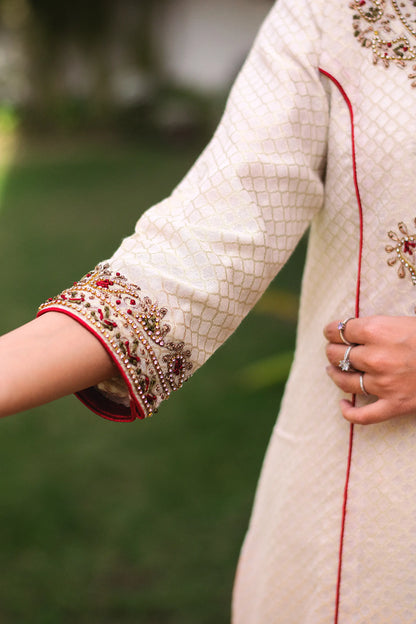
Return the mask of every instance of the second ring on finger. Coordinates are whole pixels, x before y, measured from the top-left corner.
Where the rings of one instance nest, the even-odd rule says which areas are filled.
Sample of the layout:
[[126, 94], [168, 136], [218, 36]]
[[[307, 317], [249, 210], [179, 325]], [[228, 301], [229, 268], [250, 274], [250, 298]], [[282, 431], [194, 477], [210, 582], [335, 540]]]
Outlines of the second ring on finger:
[[327, 346], [327, 356], [330, 363], [334, 366], [338, 368], [343, 372], [354, 372], [362, 370], [361, 364], [364, 364], [361, 353], [362, 345], [351, 345], [347, 347], [339, 344], [332, 343]]
[[349, 345], [345, 350], [344, 354], [343, 359], [339, 360], [339, 361], [338, 365], [342, 372], [356, 372], [358, 368], [355, 368], [351, 362], [350, 357], [353, 348], [357, 346], [358, 345]]

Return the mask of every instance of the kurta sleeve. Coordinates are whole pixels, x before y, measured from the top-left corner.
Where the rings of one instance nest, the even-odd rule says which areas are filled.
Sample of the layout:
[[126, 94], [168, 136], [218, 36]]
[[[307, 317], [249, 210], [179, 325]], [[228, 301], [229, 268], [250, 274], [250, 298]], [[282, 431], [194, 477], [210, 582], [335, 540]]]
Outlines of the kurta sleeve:
[[72, 286], [40, 307], [39, 315], [53, 309], [71, 315], [96, 336], [109, 352], [119, 371], [118, 377], [77, 394], [85, 404], [100, 415], [113, 420], [126, 421], [149, 416], [226, 340], [253, 306], [289, 256], [313, 217], [322, 207], [328, 112], [328, 101], [319, 76], [320, 34], [312, 3], [307, 1], [280, 0], [271, 11], [233, 88], [222, 120], [211, 142], [170, 197], [150, 209], [140, 218], [132, 235], [125, 239], [112, 258], [101, 264]]

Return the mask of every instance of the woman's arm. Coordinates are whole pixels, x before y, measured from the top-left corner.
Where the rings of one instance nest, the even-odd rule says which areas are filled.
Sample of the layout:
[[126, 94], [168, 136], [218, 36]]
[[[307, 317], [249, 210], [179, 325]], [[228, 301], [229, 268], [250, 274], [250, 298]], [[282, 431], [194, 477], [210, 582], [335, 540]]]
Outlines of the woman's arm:
[[55, 312], [49, 312], [0, 338], [0, 416], [7, 416], [45, 403], [91, 386], [101, 381], [115, 376], [117, 371], [105, 349], [95, 337], [80, 324], [67, 315]]

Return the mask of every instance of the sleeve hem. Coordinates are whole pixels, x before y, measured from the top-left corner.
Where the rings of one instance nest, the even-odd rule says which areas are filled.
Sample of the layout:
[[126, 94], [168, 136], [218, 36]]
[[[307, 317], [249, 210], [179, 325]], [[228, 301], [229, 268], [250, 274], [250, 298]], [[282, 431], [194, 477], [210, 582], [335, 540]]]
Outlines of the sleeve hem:
[[130, 282], [118, 272], [113, 272], [108, 264], [98, 266], [72, 286], [40, 306], [38, 315], [51, 311], [62, 312], [72, 317], [92, 333], [106, 349], [119, 371], [123, 384], [115, 378], [76, 394], [91, 409], [105, 418], [118, 421], [128, 421], [149, 417], [157, 411], [159, 404], [170, 396], [171, 392], [180, 388], [189, 376], [193, 366], [190, 360], [192, 354], [182, 341], [169, 340], [168, 336], [171, 332], [171, 326], [164, 320], [169, 311], [142, 293], [140, 287]]

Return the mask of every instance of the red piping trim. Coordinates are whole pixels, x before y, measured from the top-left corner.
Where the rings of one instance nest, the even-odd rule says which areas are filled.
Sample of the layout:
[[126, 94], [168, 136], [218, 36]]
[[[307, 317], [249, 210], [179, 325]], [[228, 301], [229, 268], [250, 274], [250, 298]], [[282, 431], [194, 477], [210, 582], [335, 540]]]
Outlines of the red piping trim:
[[[333, 82], [338, 89], [345, 101], [349, 110], [351, 125], [352, 159], [354, 184], [359, 213], [360, 225], [360, 235], [358, 265], [355, 306], [355, 316], [358, 318], [360, 314], [360, 295], [363, 247], [363, 211], [359, 188], [357, 170], [355, 142], [355, 137], [354, 114], [352, 104], [344, 89], [336, 78], [326, 71], [319, 67], [320, 73], [324, 75]], [[334, 624], [338, 624], [339, 619], [340, 597], [341, 593], [342, 573], [343, 553], [346, 521], [350, 478], [352, 459], [354, 436], [354, 424], [350, 425], [349, 445], [343, 502], [339, 552], [338, 570], [335, 607]], [[353, 404], [355, 404], [355, 394], [352, 398]]]
[[124, 380], [128, 388], [130, 396], [130, 407], [125, 406], [108, 400], [93, 387], [75, 393], [78, 399], [92, 411], [103, 418], [116, 422], [132, 422], [137, 418], [142, 419], [145, 417], [141, 407], [135, 398], [134, 392], [130, 381], [121, 366], [115, 358], [110, 348], [106, 343], [102, 336], [92, 328], [83, 320], [68, 310], [51, 306], [38, 312], [36, 316], [40, 316], [50, 311], [62, 313], [72, 318], [84, 327], [97, 338], [109, 354]]

